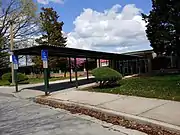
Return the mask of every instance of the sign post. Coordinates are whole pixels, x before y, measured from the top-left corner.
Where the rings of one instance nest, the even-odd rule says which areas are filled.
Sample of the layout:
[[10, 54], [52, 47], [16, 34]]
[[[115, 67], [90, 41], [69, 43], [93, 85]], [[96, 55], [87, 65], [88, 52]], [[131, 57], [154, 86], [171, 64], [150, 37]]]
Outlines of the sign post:
[[14, 68], [14, 74], [15, 88], [16, 92], [18, 92], [18, 75], [17, 77], [18, 70], [17, 72], [18, 68], [18, 57], [16, 55], [12, 55], [12, 60]]
[[46, 50], [41, 50], [41, 58], [43, 62], [44, 76], [45, 91], [45, 93], [46, 97], [48, 94], [49, 81], [48, 76], [48, 51]]

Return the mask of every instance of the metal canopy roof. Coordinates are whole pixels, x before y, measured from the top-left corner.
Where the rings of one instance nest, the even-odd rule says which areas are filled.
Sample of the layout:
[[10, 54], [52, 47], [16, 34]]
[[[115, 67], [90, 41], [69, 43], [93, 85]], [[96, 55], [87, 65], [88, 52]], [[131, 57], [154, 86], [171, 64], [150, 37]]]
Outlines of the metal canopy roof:
[[22, 49], [18, 49], [13, 51], [15, 55], [29, 55], [40, 56], [41, 54], [41, 50], [48, 50], [48, 55], [51, 56], [68, 57], [85, 58], [90, 58], [105, 59], [109, 59], [126, 60], [135, 59], [139, 57], [137, 56], [128, 55], [113, 53], [102, 52], [87, 50], [77, 49], [73, 48], [61, 47], [45, 45], [41, 45], [39, 46], [35, 46], [27, 48]]

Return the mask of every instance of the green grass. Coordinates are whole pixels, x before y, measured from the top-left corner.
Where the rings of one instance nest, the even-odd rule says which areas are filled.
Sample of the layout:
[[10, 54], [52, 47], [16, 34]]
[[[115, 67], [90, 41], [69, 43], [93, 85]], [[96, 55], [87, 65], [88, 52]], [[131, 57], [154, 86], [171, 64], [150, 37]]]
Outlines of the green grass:
[[169, 75], [167, 76], [163, 76], [145, 77], [140, 77], [134, 78], [124, 79], [120, 81], [120, 86], [119, 86], [112, 88], [105, 88], [101, 89], [98, 87], [83, 89], [85, 90], [98, 92], [102, 92], [109, 93], [126, 95], [137, 96], [145, 97], [150, 98], [156, 98], [160, 99], [173, 100], [180, 101], [180, 75]]
[[[29, 83], [30, 84], [43, 83], [44, 82], [44, 78], [31, 78], [27, 80], [28, 83], [24, 83], [22, 82], [18, 84], [28, 84]], [[67, 79], [70, 77], [60, 77], [56, 78], [50, 78], [49, 81], [54, 81]], [[10, 82], [2, 80], [0, 80], [0, 86], [9, 86], [10, 84]]]
[[0, 80], [0, 86], [7, 86], [11, 84], [9, 83], [11, 82], [7, 81]]
[[[44, 78], [31, 78], [28, 80], [30, 84], [40, 83], [44, 82]], [[70, 77], [59, 77], [57, 78], [50, 78], [49, 81], [54, 81], [67, 79]]]

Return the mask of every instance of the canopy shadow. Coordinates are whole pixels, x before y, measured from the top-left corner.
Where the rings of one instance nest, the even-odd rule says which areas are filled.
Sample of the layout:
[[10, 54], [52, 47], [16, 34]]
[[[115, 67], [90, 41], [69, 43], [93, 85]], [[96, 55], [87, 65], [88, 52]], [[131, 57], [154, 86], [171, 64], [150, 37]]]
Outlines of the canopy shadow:
[[[76, 87], [76, 81], [72, 81], [74, 82], [69, 83], [71, 82], [66, 82], [58, 83], [50, 84], [48, 90], [50, 93], [58, 91], [60, 91], [75, 87]], [[87, 80], [87, 79], [78, 80], [78, 86], [79, 86], [95, 82], [95, 79], [94, 78], [90, 78], [90, 79]], [[43, 91], [43, 92], [45, 91], [44, 88], [45, 86], [43, 85], [39, 85], [41, 86], [28, 87], [24, 89], [34, 90]]]

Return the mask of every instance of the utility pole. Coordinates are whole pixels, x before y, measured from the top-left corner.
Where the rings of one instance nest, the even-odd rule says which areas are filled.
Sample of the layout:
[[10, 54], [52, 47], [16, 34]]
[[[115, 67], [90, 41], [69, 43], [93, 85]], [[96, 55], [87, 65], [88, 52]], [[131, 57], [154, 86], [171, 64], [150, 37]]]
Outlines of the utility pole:
[[[10, 47], [11, 55], [13, 55], [14, 42], [13, 41], [14, 36], [13, 33], [13, 21], [11, 21], [10, 24]], [[14, 67], [13, 62], [11, 62], [11, 66], [12, 80], [12, 85], [16, 84], [15, 83], [14, 76]]]

